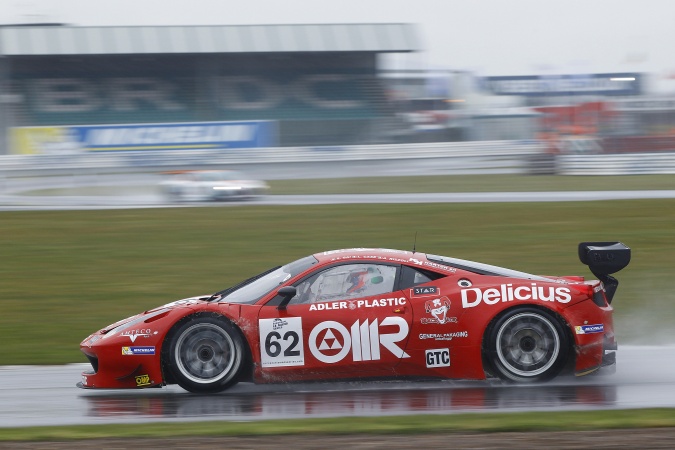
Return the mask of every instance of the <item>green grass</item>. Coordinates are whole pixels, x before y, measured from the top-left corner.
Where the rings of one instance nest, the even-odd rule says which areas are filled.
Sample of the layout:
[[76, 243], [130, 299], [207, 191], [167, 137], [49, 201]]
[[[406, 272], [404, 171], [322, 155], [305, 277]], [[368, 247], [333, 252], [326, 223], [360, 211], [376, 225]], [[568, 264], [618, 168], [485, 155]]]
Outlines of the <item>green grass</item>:
[[94, 439], [113, 438], [145, 438], [154, 437], [169, 438], [195, 436], [204, 437], [227, 436], [266, 436], [304, 434], [324, 435], [365, 434], [396, 434], [403, 435], [450, 432], [473, 432], [487, 433], [509, 431], [556, 431], [675, 427], [675, 409], [653, 409], [603, 411], [601, 415], [594, 411], [499, 413], [470, 413], [447, 415], [415, 415], [403, 416], [328, 418], [295, 420], [277, 420], [246, 422], [223, 422], [158, 423], [11, 428], [0, 428], [0, 441], [34, 441]]
[[1, 364], [55, 364], [84, 361], [77, 344], [91, 332], [127, 316], [179, 298], [214, 292], [271, 266], [323, 250], [358, 246], [411, 249], [417, 232], [417, 250], [489, 263], [539, 274], [592, 275], [577, 259], [576, 245], [583, 240], [621, 240], [633, 249], [633, 262], [617, 276], [621, 283], [615, 301], [618, 334], [621, 342], [653, 343], [673, 338], [672, 323], [675, 316], [675, 296], [670, 283], [675, 267], [671, 244], [675, 241], [675, 200], [644, 200], [636, 201], [488, 204], [446, 204], [290, 206], [267, 207], [257, 206], [63, 212], [5, 212], [0, 215], [0, 306]]

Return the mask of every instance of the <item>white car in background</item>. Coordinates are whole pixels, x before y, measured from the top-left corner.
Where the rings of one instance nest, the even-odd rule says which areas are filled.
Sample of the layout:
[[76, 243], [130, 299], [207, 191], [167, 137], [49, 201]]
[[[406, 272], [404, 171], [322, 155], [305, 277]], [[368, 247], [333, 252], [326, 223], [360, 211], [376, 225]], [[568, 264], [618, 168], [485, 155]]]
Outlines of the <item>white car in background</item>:
[[264, 194], [269, 187], [264, 181], [249, 179], [240, 172], [232, 170], [191, 170], [187, 171], [170, 172], [165, 175], [169, 178], [161, 182], [160, 186], [163, 193], [173, 201], [208, 201], [231, 200], [242, 200], [251, 199]]

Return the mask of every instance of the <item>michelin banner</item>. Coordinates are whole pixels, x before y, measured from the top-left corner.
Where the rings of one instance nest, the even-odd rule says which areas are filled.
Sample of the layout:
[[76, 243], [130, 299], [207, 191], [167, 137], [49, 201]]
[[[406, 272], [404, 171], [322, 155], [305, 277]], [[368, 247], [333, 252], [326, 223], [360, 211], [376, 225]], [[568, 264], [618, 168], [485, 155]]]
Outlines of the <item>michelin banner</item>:
[[218, 122], [158, 124], [75, 126], [35, 127], [21, 127], [12, 129], [11, 138], [11, 149], [14, 154], [69, 154], [81, 152], [104, 151], [134, 151], [244, 148], [272, 147], [277, 145], [276, 123], [272, 121], [239, 121], [237, 122]]

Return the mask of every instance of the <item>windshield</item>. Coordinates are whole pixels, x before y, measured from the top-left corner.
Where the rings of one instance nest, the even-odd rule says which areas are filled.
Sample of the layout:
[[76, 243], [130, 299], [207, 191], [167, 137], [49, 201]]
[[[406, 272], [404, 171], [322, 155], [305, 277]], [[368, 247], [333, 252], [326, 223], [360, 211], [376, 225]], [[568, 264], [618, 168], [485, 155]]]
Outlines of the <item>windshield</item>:
[[280, 267], [274, 268], [261, 273], [233, 287], [220, 292], [214, 295], [218, 302], [239, 303], [252, 304], [256, 302], [286, 281], [305, 271], [310, 267], [319, 261], [313, 256], [308, 256]]

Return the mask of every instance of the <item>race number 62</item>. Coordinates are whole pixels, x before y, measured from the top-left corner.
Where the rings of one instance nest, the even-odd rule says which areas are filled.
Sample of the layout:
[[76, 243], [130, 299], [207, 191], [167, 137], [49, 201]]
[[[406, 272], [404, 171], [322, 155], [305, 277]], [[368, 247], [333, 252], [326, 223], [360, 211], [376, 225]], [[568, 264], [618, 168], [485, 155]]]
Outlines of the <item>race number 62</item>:
[[304, 365], [304, 357], [302, 327], [302, 319], [299, 317], [276, 319], [259, 319], [261, 358], [262, 367], [296, 366], [300, 365]]

